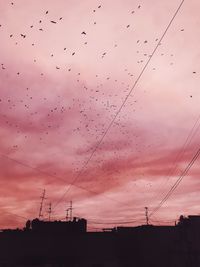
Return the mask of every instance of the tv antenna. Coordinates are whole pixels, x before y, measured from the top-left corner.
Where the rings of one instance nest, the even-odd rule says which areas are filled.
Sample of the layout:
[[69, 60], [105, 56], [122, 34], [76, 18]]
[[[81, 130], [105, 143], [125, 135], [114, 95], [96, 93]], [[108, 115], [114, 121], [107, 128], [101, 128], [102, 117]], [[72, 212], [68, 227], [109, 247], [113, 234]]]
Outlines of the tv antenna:
[[51, 217], [52, 209], [52, 205], [53, 204], [49, 203], [49, 207], [48, 212], [49, 215], [48, 220], [51, 221]]
[[146, 221], [146, 225], [149, 225], [149, 220], [148, 211], [148, 207], [145, 207], [145, 213]]
[[66, 210], [66, 221], [72, 221], [72, 208], [73, 210], [72, 205], [72, 201], [70, 201], [69, 209], [68, 207]]
[[44, 200], [47, 198], [45, 198], [46, 190], [44, 189], [42, 194], [40, 198], [41, 198], [40, 206], [39, 213], [39, 218], [40, 220], [43, 216], [42, 212]]

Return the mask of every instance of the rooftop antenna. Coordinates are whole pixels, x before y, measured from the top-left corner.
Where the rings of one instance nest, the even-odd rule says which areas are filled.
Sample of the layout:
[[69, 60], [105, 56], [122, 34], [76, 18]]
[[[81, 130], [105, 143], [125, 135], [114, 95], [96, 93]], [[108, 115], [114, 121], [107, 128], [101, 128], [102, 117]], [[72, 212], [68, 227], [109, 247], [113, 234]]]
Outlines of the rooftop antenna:
[[146, 225], [149, 225], [149, 220], [148, 211], [148, 207], [145, 207], [145, 213], [146, 221]]
[[72, 208], [73, 210], [72, 205], [72, 201], [70, 201], [69, 208], [66, 209], [66, 221], [72, 221], [73, 217], [72, 219]]
[[45, 196], [46, 190], [44, 189], [42, 194], [40, 198], [41, 198], [40, 208], [39, 211], [39, 219], [41, 219], [43, 215], [42, 216], [43, 203], [45, 198], [46, 200]]
[[70, 221], [72, 221], [72, 201], [70, 201], [70, 209], [69, 207], [70, 213]]
[[69, 210], [71, 209], [67, 208], [66, 211], [66, 221], [69, 221]]
[[48, 212], [49, 215], [48, 220], [51, 221], [51, 217], [52, 209], [52, 205], [53, 204], [49, 203], [49, 207]]

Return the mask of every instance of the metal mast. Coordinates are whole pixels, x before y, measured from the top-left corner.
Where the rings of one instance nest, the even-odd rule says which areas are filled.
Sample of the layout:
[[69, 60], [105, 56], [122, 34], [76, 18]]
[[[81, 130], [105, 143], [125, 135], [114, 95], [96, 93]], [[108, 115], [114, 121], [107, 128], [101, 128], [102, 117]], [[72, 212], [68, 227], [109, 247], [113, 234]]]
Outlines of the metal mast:
[[70, 209], [69, 207], [70, 213], [70, 221], [72, 221], [72, 201], [70, 201]]
[[42, 215], [43, 217], [42, 212], [44, 199], [47, 199], [45, 197], [45, 193], [46, 193], [45, 189], [44, 189], [42, 194], [40, 198], [41, 198], [41, 200], [39, 212], [39, 219], [41, 219]]
[[50, 222], [51, 218], [52, 208], [52, 204], [50, 203], [49, 202], [49, 207], [48, 212], [49, 216], [48, 219]]
[[145, 207], [145, 213], [146, 221], [146, 225], [149, 225], [149, 220], [148, 211], [148, 207]]
[[72, 201], [70, 201], [70, 204], [66, 210], [66, 221], [72, 221], [73, 217], [72, 219], [72, 208], [73, 210], [72, 205]]

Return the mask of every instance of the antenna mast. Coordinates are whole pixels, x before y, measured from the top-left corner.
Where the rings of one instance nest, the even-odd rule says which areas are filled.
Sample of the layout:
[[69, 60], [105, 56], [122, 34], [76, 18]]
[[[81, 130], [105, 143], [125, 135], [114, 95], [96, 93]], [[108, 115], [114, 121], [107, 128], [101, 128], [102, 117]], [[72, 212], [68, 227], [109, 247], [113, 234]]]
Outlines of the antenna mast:
[[70, 220], [69, 219], [69, 208], [67, 208], [66, 211], [66, 221]]
[[53, 204], [49, 203], [49, 210], [48, 208], [49, 219], [48, 217], [49, 221], [51, 221], [51, 217], [52, 209], [52, 205]]
[[70, 213], [70, 221], [72, 221], [72, 201], [70, 201], [70, 209], [69, 207]]
[[43, 217], [42, 212], [44, 199], [46, 199], [45, 196], [46, 190], [44, 189], [42, 194], [40, 198], [41, 198], [41, 200], [39, 212], [39, 219], [41, 219], [42, 215]]
[[70, 201], [69, 209], [68, 207], [66, 210], [66, 221], [72, 221], [73, 217], [72, 219], [72, 208], [73, 210], [72, 205], [72, 201]]
[[145, 207], [145, 213], [146, 221], [146, 225], [149, 225], [149, 220], [148, 211], [148, 207]]

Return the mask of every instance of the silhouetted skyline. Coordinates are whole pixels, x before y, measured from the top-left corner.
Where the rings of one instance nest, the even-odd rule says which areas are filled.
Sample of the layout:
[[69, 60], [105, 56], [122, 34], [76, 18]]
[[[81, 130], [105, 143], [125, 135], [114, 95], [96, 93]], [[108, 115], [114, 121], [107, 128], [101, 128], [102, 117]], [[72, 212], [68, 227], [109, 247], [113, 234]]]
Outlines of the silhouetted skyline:
[[[200, 4], [198, 0], [185, 1], [174, 18], [173, 22], [169, 25], [181, 1], [165, 0], [120, 1], [95, 1], [91, 0], [81, 1], [48, 0], [44, 1], [32, 0], [19, 0], [11, 2], [0, 0], [1, 13], [0, 24], [0, 149], [0, 228], [22, 227], [27, 219], [37, 217], [41, 192], [45, 188], [47, 193], [43, 211], [44, 217], [48, 217], [48, 204], [52, 203], [52, 219], [58, 220], [64, 218], [69, 201], [73, 200], [74, 216], [88, 218], [90, 227], [99, 228], [98, 222], [120, 222], [132, 222], [128, 225], [139, 225], [145, 223], [145, 207], [149, 207], [149, 215], [154, 210], [173, 185], [197, 151], [199, 142], [199, 98], [199, 12]], [[199, 214], [199, 167], [196, 161], [171, 196], [158, 211], [150, 218], [150, 222], [160, 224], [172, 224], [180, 215]], [[140, 74], [150, 58], [151, 59], [140, 79]], [[168, 29], [160, 44], [159, 43], [167, 28]], [[138, 79], [137, 85], [131, 90]]]
[[110, 266], [115, 267], [134, 266], [147, 267], [145, 266], [164, 267], [194, 267], [199, 266], [200, 262], [199, 252], [200, 236], [200, 215], [191, 215], [187, 217], [180, 216], [179, 221], [175, 226], [163, 226], [143, 225], [136, 227], [118, 227], [102, 232], [86, 232], [87, 221], [84, 219], [77, 219], [75, 218], [71, 221], [66, 222], [56, 221], [52, 222], [35, 219], [31, 221], [27, 221], [26, 226], [23, 230], [7, 230], [0, 233], [0, 264], [2, 267], [7, 266], [45, 266], [56, 267], [65, 266], [70, 267], [74, 266], [79, 267]]

